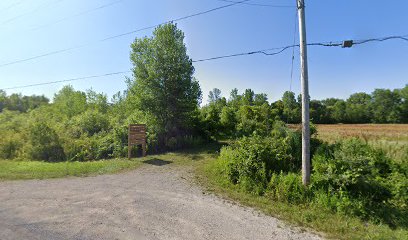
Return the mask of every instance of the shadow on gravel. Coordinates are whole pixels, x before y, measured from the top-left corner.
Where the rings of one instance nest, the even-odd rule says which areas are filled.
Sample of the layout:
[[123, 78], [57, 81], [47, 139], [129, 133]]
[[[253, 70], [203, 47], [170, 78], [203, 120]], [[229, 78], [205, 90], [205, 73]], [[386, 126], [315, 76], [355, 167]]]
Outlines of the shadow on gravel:
[[172, 161], [163, 160], [155, 158], [156, 159], [152, 159], [143, 161], [143, 163], [148, 164], [149, 164], [157, 166], [161, 166], [173, 163]]

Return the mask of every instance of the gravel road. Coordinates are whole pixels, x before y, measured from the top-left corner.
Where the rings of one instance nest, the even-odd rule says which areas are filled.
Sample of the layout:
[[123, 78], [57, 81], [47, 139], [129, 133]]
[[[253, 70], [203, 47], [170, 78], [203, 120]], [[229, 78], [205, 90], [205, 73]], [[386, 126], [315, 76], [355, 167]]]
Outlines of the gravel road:
[[105, 175], [83, 178], [72, 178], [48, 180], [13, 181], [0, 183], [0, 240], [19, 239], [54, 239], [190, 239], [260, 239], [320, 239], [321, 237], [287, 225], [272, 217], [266, 216], [256, 211], [230, 203], [211, 194], [207, 194], [189, 181], [188, 169], [167, 164], [162, 166], [146, 164], [142, 167], [130, 172], [114, 175]]

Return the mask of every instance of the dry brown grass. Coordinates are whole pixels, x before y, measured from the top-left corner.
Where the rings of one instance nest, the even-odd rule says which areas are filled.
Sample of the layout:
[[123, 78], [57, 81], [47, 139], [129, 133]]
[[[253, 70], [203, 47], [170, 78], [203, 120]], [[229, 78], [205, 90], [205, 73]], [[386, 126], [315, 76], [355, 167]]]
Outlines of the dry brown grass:
[[403, 141], [408, 141], [408, 124], [343, 124], [327, 125], [321, 124], [323, 125], [317, 125], [318, 135], [322, 140], [331, 141], [336, 140], [339, 138], [346, 138], [357, 137], [363, 139], [367, 141], [374, 141], [383, 140], [396, 142]]
[[[388, 156], [399, 162], [408, 162], [408, 124], [330, 124], [332, 125], [324, 124], [317, 125], [318, 135], [317, 135], [319, 139], [332, 143], [345, 139], [355, 137], [362, 139], [371, 145], [382, 149], [386, 152]], [[289, 127], [293, 129], [298, 129], [301, 125], [290, 125]]]

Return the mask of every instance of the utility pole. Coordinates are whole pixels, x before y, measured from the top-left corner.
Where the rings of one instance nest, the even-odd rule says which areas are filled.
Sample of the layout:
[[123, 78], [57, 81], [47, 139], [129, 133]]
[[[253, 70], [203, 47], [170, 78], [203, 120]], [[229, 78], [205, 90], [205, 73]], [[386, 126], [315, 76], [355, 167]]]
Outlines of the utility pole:
[[300, 46], [301, 77], [301, 86], [302, 108], [302, 181], [304, 185], [308, 185], [310, 182], [310, 138], [309, 99], [308, 73], [307, 54], [306, 30], [305, 21], [305, 7], [304, 0], [296, 0], [297, 2], [299, 24]]

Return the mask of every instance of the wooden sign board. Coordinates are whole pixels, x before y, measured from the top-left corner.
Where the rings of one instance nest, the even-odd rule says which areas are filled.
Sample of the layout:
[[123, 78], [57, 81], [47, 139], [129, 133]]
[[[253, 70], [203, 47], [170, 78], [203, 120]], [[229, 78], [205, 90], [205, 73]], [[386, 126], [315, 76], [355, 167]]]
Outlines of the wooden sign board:
[[131, 124], [130, 126], [129, 124], [128, 135], [128, 157], [130, 160], [131, 156], [131, 152], [132, 146], [141, 145], [142, 145], [143, 156], [146, 156], [146, 125], [144, 124]]

